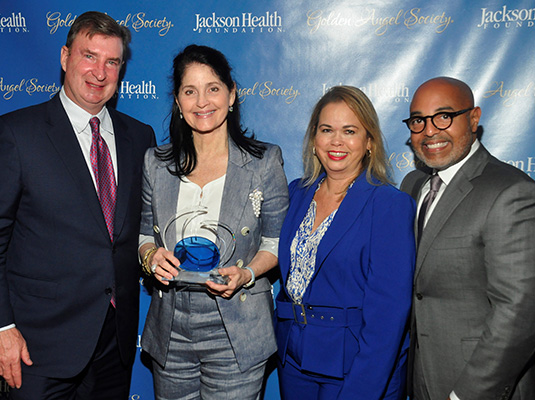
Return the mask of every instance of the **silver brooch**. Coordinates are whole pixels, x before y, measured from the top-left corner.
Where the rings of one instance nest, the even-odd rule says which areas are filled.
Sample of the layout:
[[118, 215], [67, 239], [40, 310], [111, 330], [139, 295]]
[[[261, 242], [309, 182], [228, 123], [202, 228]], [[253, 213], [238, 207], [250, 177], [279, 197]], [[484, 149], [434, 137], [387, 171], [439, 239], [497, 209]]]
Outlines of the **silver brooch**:
[[251, 200], [253, 208], [253, 212], [258, 219], [260, 217], [261, 205], [262, 201], [264, 200], [263, 195], [263, 194], [260, 190], [256, 189], [251, 193], [249, 195], [249, 199]]

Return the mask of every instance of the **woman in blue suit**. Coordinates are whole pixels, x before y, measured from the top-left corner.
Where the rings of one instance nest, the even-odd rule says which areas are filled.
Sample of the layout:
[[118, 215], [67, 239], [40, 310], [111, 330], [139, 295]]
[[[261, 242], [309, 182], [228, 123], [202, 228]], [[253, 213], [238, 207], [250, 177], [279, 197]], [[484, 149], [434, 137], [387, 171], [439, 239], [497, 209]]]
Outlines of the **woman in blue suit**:
[[305, 176], [290, 183], [290, 206], [280, 235], [279, 256], [282, 284], [276, 303], [276, 332], [278, 348], [278, 371], [282, 398], [375, 400], [380, 399], [403, 399], [405, 395], [406, 361], [408, 342], [407, 321], [410, 309], [415, 250], [413, 227], [415, 208], [412, 199], [389, 184], [389, 169], [377, 116], [372, 104], [362, 91], [354, 87], [340, 86], [333, 88], [323, 96], [315, 107], [306, 134], [303, 153]]

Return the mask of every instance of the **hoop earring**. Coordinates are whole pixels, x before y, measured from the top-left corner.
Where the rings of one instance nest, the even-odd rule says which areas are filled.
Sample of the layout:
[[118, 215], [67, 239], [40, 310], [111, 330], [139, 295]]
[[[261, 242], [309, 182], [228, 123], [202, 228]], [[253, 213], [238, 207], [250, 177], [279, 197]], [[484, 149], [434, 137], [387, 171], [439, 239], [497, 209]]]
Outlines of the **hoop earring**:
[[367, 149], [367, 156], [370, 157], [371, 157], [371, 153], [372, 154], [370, 149]]
[[229, 112], [233, 112], [233, 106], [229, 106]]
[[181, 111], [179, 111], [179, 118], [182, 119], [183, 119], [183, 115]]
[[315, 146], [313, 146], [312, 151], [313, 155], [316, 156], [316, 150]]

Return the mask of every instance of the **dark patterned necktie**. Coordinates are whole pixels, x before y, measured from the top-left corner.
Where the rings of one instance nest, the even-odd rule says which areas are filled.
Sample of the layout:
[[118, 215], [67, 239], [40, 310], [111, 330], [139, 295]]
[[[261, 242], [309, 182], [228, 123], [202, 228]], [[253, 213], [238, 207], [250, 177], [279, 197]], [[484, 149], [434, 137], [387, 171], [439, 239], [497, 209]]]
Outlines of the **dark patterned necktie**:
[[96, 183], [99, 199], [111, 241], [113, 241], [113, 232], [117, 189], [111, 156], [107, 144], [100, 134], [99, 128], [100, 122], [97, 117], [93, 117], [90, 121], [92, 136], [92, 141], [90, 151], [90, 155], [91, 163]]
[[434, 174], [430, 181], [430, 189], [425, 197], [423, 202], [421, 206], [418, 218], [418, 244], [419, 242], [423, 231], [426, 215], [436, 197], [442, 183], [442, 181], [438, 174]]

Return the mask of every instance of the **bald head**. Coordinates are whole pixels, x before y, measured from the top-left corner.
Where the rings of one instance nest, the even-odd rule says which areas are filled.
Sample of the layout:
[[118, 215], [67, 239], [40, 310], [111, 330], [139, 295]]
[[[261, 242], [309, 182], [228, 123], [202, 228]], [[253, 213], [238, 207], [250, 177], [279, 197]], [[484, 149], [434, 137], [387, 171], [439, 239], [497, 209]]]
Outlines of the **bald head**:
[[457, 79], [449, 77], [436, 77], [425, 82], [419, 86], [414, 95], [411, 105], [411, 113], [412, 111], [412, 105], [417, 97], [423, 95], [429, 91], [433, 92], [447, 92], [458, 101], [460, 106], [467, 108], [474, 107], [474, 99], [473, 92], [467, 84]]

